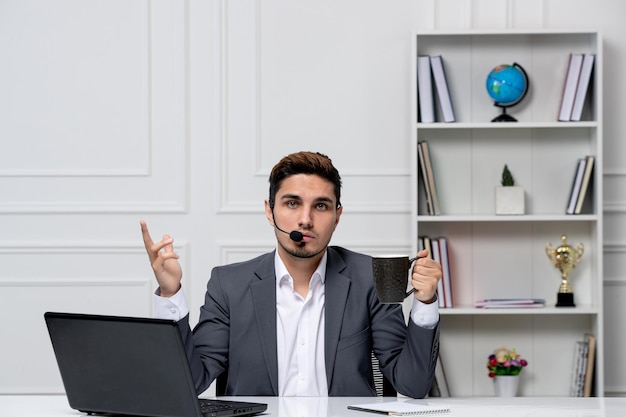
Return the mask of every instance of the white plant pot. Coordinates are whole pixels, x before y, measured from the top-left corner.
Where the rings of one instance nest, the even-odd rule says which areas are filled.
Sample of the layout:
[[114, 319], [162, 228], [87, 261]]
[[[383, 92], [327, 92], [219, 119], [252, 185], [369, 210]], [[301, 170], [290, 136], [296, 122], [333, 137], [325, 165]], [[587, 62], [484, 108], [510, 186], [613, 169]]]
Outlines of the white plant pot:
[[495, 199], [496, 215], [519, 215], [525, 213], [525, 203], [524, 188], [520, 186], [503, 186], [495, 188]]
[[494, 376], [494, 385], [495, 395], [498, 397], [516, 397], [518, 389], [519, 381], [519, 375], [503, 375], [499, 376]]

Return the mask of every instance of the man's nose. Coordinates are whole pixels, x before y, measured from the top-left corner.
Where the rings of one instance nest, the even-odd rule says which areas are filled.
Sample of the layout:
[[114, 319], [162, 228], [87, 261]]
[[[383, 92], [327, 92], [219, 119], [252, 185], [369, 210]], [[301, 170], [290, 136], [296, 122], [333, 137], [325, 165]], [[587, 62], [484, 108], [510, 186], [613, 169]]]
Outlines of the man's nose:
[[303, 208], [299, 214], [299, 220], [298, 222], [299, 226], [304, 227], [310, 227], [312, 223], [312, 210], [309, 208]]

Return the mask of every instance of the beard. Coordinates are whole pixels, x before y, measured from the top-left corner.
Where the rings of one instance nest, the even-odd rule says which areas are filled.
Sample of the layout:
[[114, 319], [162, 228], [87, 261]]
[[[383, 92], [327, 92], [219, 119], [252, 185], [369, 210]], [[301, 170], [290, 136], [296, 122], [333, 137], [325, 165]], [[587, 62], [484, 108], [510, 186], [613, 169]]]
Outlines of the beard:
[[298, 246], [294, 249], [286, 246], [279, 240], [278, 242], [279, 244], [287, 254], [296, 258], [306, 259], [313, 258], [317, 256], [325, 251], [327, 245], [322, 246], [319, 250], [310, 249], [305, 242], [294, 243]]

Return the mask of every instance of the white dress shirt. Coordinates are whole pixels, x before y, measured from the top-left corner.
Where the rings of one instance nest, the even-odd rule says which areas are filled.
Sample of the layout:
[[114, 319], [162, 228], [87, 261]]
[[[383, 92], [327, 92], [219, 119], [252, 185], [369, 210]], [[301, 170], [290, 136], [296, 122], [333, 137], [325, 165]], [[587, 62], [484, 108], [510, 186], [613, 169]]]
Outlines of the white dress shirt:
[[327, 258], [326, 252], [309, 282], [309, 290], [305, 299], [295, 291], [293, 281], [276, 250], [275, 260], [277, 313], [277, 341], [279, 396], [303, 396], [316, 397], [328, 395], [324, 354], [325, 304], [325, 277]]
[[[310, 280], [308, 293], [306, 299], [294, 291], [293, 282], [277, 252], [275, 258], [277, 322], [277, 341], [279, 396], [304, 396], [315, 397], [328, 395], [324, 351], [325, 278], [327, 255], [325, 254]], [[160, 297], [158, 289], [153, 298], [154, 317], [179, 321], [186, 316], [189, 311], [182, 288], [171, 298]], [[438, 303], [425, 304], [413, 298], [413, 302], [410, 316], [412, 321], [420, 327], [432, 329], [437, 325], [439, 318]]]

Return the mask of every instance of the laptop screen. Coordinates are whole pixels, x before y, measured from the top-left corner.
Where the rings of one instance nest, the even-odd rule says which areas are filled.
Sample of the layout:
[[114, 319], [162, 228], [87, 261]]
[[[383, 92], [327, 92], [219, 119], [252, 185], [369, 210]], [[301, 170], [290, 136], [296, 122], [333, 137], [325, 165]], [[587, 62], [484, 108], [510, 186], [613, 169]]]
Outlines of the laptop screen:
[[[177, 323], [169, 320], [49, 312], [44, 315], [68, 400], [71, 408], [85, 412], [167, 417], [198, 417], [202, 415]], [[248, 411], [242, 414], [253, 414], [267, 409], [264, 403], [257, 407], [248, 407]]]

